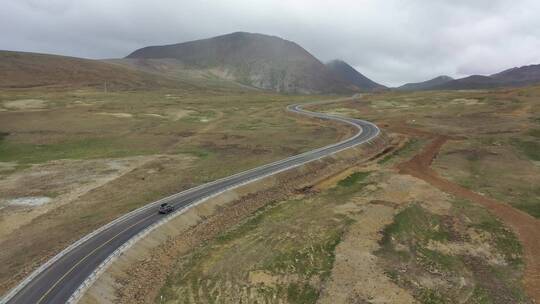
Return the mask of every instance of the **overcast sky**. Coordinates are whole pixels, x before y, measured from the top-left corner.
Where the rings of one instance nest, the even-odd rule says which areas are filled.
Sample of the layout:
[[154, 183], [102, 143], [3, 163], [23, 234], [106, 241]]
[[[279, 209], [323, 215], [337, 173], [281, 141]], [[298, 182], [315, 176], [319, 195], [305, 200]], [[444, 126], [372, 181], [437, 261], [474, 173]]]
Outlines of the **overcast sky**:
[[0, 49], [52, 53], [91, 58], [107, 58], [122, 57], [143, 46], [176, 43], [238, 31], [254, 32], [275, 35], [298, 43], [324, 62], [336, 58], [343, 59], [367, 76], [386, 85], [398, 85], [406, 82], [421, 81], [443, 74], [458, 77], [474, 74], [489, 74], [511, 67], [540, 62], [540, 0], [356, 0], [346, 1], [292, 0], [286, 1], [232, 0], [150, 0], [3, 0], [0, 15]]

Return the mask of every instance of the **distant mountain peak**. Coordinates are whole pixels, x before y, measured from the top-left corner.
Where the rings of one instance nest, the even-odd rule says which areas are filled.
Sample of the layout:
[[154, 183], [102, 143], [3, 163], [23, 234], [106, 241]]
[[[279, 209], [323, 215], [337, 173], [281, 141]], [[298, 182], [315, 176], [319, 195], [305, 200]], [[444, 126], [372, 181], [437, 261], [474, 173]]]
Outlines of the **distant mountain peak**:
[[255, 33], [241, 32], [235, 32], [211, 38], [168, 45], [146, 47], [135, 51], [125, 58], [130, 59], [175, 59], [188, 68], [215, 70], [219, 70], [228, 75], [239, 83], [259, 88], [291, 93], [319, 93], [350, 92], [353, 87], [335, 75], [315, 57], [297, 44], [279, 37]]
[[334, 64], [341, 65], [349, 65], [346, 62], [340, 59], [332, 59], [334, 60], [330, 60], [327, 64], [328, 65]]
[[357, 87], [361, 90], [366, 91], [371, 91], [375, 90], [386, 89], [386, 87], [380, 84], [373, 81], [357, 71], [357, 70], [344, 61], [340, 59], [336, 59], [329, 61], [326, 65], [332, 72], [344, 80], [351, 83]]
[[424, 90], [428, 90], [436, 86], [453, 81], [454, 79], [451, 77], [446, 75], [442, 75], [423, 82], [412, 83], [408, 83], [401, 86], [396, 89], [406, 91]]
[[495, 74], [490, 75], [489, 77], [502, 81], [521, 82], [521, 81], [528, 82], [533, 82], [540, 81], [540, 64], [533, 64], [529, 65], [524, 66], [511, 68]]
[[453, 80], [455, 79], [451, 77], [446, 75], [442, 75], [437, 77], [436, 76], [433, 80], [449, 81]]
[[453, 79], [447, 76], [441, 76], [425, 82], [409, 84], [396, 88], [399, 90], [447, 90], [474, 89], [485, 89], [505, 87], [517, 87], [531, 85], [540, 84], [540, 64], [532, 64], [519, 67], [514, 67], [488, 76], [482, 75], [473, 75], [458, 79]]

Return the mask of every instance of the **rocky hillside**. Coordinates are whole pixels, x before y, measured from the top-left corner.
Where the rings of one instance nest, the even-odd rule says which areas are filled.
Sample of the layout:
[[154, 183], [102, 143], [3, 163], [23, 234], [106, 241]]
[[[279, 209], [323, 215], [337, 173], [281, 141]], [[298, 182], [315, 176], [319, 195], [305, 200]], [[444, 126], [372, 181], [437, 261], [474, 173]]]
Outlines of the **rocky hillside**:
[[370, 91], [386, 89], [386, 87], [380, 84], [373, 81], [362, 74], [345, 62], [341, 60], [334, 60], [327, 63], [326, 65], [332, 72], [340, 77], [346, 81], [351, 83], [356, 86], [363, 91]]
[[135, 51], [125, 58], [131, 60], [130, 64], [146, 65], [147, 60], [153, 61], [154, 65], [157, 59], [172, 59], [176, 60], [172, 69], [177, 69], [204, 70], [212, 73], [218, 77], [235, 81], [240, 83], [258, 88], [290, 93], [320, 93], [347, 92], [356, 91], [355, 87], [333, 74], [328, 68], [312, 55], [296, 43], [273, 36], [240, 32], [229, 34], [212, 38], [170, 45], [145, 47]]

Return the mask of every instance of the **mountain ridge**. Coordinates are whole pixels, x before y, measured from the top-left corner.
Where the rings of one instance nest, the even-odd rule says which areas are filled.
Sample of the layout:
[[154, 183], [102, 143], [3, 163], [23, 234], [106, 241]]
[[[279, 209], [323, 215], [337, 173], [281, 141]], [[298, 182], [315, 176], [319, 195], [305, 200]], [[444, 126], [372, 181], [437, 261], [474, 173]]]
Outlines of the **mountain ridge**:
[[37, 53], [0, 50], [0, 87], [9, 88], [27, 88], [43, 86], [72, 86], [107, 87], [111, 89], [146, 89], [160, 87], [177, 87], [178, 83], [167, 78], [128, 69], [122, 66], [96, 60], [65, 56]]
[[243, 32], [233, 33], [210, 38], [159, 46], [150, 46], [139, 49], [126, 56], [125, 59], [151, 60], [162, 59], [175, 59], [181, 64], [188, 68], [213, 70], [222, 76], [257, 88], [289, 93], [322, 93], [353, 92], [357, 90], [354, 86], [336, 76], [318, 59], [296, 43], [276, 36]]
[[433, 86], [442, 84], [454, 80], [452, 77], [445, 75], [441, 75], [426, 81], [413, 83], [408, 83], [396, 88], [398, 90], [407, 91], [422, 90], [433, 87]]
[[451, 90], [474, 89], [484, 89], [508, 87], [518, 87], [539, 84], [540, 82], [540, 64], [532, 64], [519, 67], [515, 67], [504, 70], [500, 72], [489, 75], [473, 75], [453, 80], [437, 82], [429, 82], [435, 79], [424, 82], [403, 85], [395, 89], [400, 90]]
[[339, 59], [335, 59], [325, 64], [332, 72], [340, 77], [346, 81], [351, 83], [356, 86], [363, 91], [370, 91], [387, 89], [387, 87], [376, 82], [370, 79], [364, 75], [359, 72], [351, 66], [344, 61]]

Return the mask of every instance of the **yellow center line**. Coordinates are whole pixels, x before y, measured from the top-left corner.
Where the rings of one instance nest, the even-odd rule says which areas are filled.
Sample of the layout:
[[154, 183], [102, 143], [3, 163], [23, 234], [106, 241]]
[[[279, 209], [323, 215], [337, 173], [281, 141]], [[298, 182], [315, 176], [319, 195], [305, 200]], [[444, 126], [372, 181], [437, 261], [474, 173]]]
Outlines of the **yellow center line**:
[[109, 243], [116, 238], [121, 234], [138, 224], [155, 215], [153, 214], [150, 215], [140, 220], [124, 229], [102, 244], [94, 249], [80, 260], [73, 266], [60, 278], [41, 296], [37, 303], [37, 304], [41, 303], [44, 299], [62, 280], [68, 275], [79, 265], [98, 250]]

